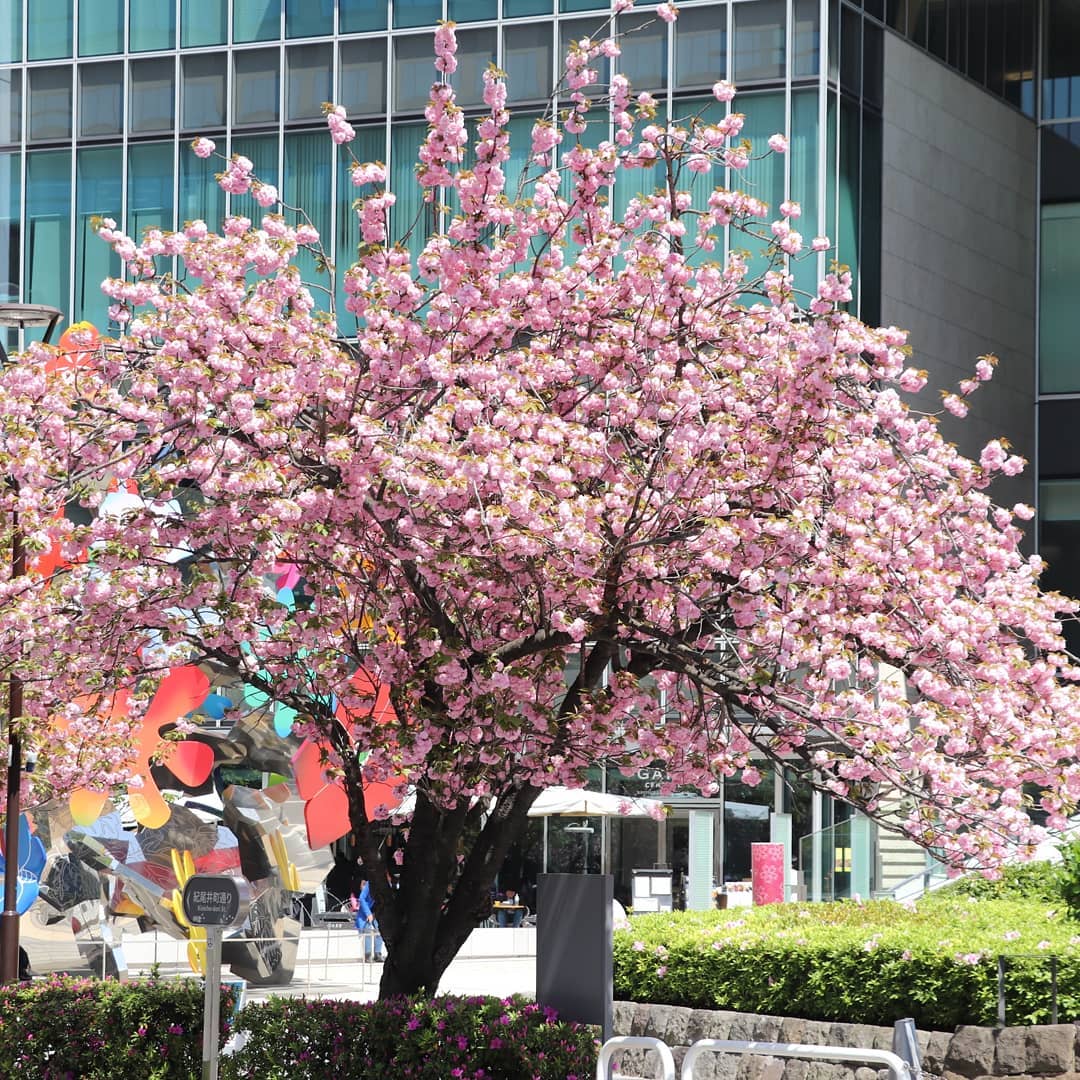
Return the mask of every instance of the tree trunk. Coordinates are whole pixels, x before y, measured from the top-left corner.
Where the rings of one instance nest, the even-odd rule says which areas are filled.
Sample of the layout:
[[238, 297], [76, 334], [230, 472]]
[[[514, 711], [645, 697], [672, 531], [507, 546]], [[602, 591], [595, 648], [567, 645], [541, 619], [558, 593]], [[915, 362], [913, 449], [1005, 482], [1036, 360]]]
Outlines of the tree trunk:
[[[379, 990], [381, 999], [396, 994], [436, 993], [441, 977], [475, 927], [490, 914], [492, 889], [498, 872], [511, 845], [524, 834], [528, 810], [541, 789], [521, 785], [504, 793], [489, 812], [482, 804], [471, 808], [439, 809], [419, 793], [405, 849], [399, 888], [393, 889], [384, 873], [369, 872], [375, 908], [387, 955]], [[378, 866], [378, 841], [365, 820], [358, 832], [365, 865]], [[458, 851], [468, 844], [459, 872]]]

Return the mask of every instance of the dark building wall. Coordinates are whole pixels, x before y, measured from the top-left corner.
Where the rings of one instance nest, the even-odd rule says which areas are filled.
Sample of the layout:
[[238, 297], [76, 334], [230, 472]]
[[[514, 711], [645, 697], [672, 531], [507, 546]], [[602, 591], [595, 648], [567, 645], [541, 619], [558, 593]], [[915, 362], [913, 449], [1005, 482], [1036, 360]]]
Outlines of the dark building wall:
[[1032, 121], [894, 34], [885, 34], [884, 59], [881, 322], [909, 330], [913, 364], [931, 373], [923, 397], [927, 410], [941, 411], [939, 390], [955, 390], [959, 380], [970, 377], [978, 356], [992, 352], [1001, 359], [994, 380], [974, 393], [966, 421], [945, 414], [941, 429], [969, 455], [976, 456], [988, 440], [1003, 436], [1033, 464], [1018, 478], [999, 482], [992, 493], [1000, 503], [1035, 502], [1034, 370], [1036, 237], [1038, 194], [1036, 184], [1036, 129]]

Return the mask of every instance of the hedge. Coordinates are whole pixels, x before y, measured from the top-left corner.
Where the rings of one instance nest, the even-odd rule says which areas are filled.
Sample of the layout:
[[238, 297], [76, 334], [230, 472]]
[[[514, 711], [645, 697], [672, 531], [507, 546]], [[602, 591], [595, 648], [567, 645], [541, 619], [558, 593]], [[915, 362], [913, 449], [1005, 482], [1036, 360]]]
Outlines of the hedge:
[[[400, 998], [368, 1003], [276, 998], [246, 1006], [235, 1021], [241, 1046], [237, 1053], [220, 1058], [220, 1080], [388, 1080], [586, 1080], [594, 1072], [598, 1045], [592, 1028], [558, 1021], [552, 1012], [524, 999], [465, 998], [448, 996], [434, 999]], [[202, 1077], [203, 985], [192, 980], [119, 983], [59, 978], [0, 988], [0, 1076], [39, 1080], [191, 1080]], [[232, 989], [223, 987], [222, 1016], [232, 1013]]]
[[557, 1020], [553, 1013], [524, 998], [445, 997], [433, 999], [401, 997], [372, 1002], [276, 998], [243, 1008], [236, 1025], [248, 1040], [236, 1054], [222, 1061], [222, 1080], [325, 1080], [330, 1077], [352, 1080], [465, 1080], [586, 1080], [594, 1074], [598, 1046], [593, 1028]]
[[[201, 1075], [204, 994], [201, 985], [190, 980], [125, 983], [56, 977], [48, 980], [0, 986], [0, 1075], [28, 1080], [187, 1080]], [[232, 990], [224, 988], [222, 1011], [226, 1017], [232, 1008]], [[227, 1032], [223, 1022], [221, 1037], [223, 1042]]]
[[634, 916], [631, 928], [615, 935], [615, 996], [622, 999], [857, 1023], [887, 1024], [911, 1016], [921, 1028], [950, 1030], [959, 1024], [994, 1025], [997, 1021], [997, 956], [1008, 956], [1005, 985], [1009, 1024], [1049, 1023], [1051, 1017], [1050, 956], [1057, 957], [1058, 1015], [1061, 1023], [1080, 1017], [1080, 926], [1064, 917], [1063, 906], [953, 894], [908, 905], [888, 901], [773, 905], [760, 908]]

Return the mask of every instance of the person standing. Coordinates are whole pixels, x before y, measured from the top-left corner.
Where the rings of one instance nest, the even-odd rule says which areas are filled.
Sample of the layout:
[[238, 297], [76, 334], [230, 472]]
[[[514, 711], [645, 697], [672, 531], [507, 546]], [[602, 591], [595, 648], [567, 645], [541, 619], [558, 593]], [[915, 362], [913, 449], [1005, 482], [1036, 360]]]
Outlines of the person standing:
[[355, 913], [354, 923], [361, 939], [362, 944], [363, 958], [366, 962], [372, 959], [376, 962], [382, 962], [384, 949], [377, 921], [374, 916], [373, 901], [369, 882], [362, 878], [359, 891], [351, 898], [350, 903]]

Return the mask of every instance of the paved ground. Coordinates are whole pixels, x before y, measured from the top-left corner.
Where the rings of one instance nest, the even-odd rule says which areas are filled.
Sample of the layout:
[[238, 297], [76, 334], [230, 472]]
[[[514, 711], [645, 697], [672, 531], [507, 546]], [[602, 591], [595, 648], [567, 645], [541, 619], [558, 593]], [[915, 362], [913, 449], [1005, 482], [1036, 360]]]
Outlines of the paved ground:
[[[376, 998], [382, 965], [362, 962], [359, 941], [351, 929], [328, 931], [312, 927], [303, 931], [293, 983], [284, 987], [249, 987], [248, 999], [260, 999], [273, 995], [345, 998], [364, 1000]], [[516, 930], [479, 930], [469, 941], [444, 975], [439, 990], [451, 993], [508, 995], [512, 993], [535, 994], [535, 932]], [[20, 937], [30, 956], [33, 970], [40, 976], [55, 971], [89, 973], [76, 948], [72, 934], [63, 922], [48, 926], [24, 918]], [[162, 934], [124, 933], [123, 946], [130, 976], [146, 975], [155, 963], [163, 976], [192, 974], [184, 956], [186, 944]]]

